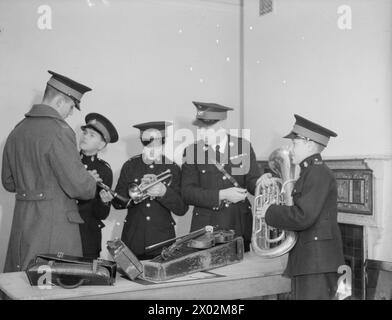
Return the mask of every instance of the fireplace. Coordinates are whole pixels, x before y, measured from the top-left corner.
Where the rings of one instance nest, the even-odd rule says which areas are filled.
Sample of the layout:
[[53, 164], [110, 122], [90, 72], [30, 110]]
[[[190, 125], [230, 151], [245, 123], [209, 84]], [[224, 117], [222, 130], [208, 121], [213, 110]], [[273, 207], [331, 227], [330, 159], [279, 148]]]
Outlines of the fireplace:
[[350, 224], [346, 224], [340, 223], [339, 225], [342, 235], [343, 249], [345, 264], [351, 268], [352, 280], [352, 295], [348, 300], [358, 300], [363, 299], [365, 292], [364, 264], [364, 233], [363, 226], [356, 225]]

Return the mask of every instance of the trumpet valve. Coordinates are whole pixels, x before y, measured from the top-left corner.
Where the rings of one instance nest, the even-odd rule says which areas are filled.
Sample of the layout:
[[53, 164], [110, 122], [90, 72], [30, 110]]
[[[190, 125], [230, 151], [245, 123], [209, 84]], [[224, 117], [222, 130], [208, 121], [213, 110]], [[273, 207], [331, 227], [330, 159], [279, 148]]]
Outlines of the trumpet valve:
[[132, 184], [129, 188], [128, 193], [131, 199], [135, 201], [137, 201], [142, 197], [142, 193], [139, 186], [136, 184]]

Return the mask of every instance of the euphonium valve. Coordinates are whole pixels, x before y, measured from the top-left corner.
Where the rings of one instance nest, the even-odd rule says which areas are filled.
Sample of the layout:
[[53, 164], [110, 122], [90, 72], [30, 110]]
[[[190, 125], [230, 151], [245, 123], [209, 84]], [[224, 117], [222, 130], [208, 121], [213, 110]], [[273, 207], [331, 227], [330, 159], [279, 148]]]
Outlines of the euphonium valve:
[[266, 206], [270, 204], [283, 205], [292, 205], [292, 200], [291, 193], [293, 189], [295, 181], [294, 177], [295, 171], [295, 167], [291, 162], [289, 148], [281, 147], [272, 152], [269, 158], [269, 166], [280, 178], [273, 178], [273, 185], [263, 189], [261, 184], [256, 185], [255, 196], [253, 210], [253, 227], [251, 243], [252, 247], [256, 254], [266, 258], [272, 258], [281, 256], [291, 250], [294, 246], [297, 240], [297, 234], [294, 232], [281, 230], [268, 226], [261, 214]]

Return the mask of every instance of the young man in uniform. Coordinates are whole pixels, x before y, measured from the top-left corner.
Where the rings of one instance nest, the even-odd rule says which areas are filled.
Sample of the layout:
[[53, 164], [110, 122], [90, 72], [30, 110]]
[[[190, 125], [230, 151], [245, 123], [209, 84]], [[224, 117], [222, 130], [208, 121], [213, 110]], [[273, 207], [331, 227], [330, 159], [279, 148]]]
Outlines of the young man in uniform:
[[[120, 195], [124, 197], [128, 197], [129, 186], [133, 183], [140, 184], [149, 182], [153, 178], [165, 171], [169, 169], [172, 175], [172, 180], [169, 186], [167, 180], [160, 182], [147, 190], [148, 197], [140, 203], [135, 204], [134, 201], [130, 201], [127, 208], [128, 212], [125, 221], [122, 233], [121, 239], [140, 260], [151, 259], [160, 254], [162, 248], [149, 251], [146, 247], [175, 237], [174, 220], [171, 214], [172, 211], [176, 215], [181, 216], [185, 214], [188, 208], [184, 203], [181, 197], [180, 191], [181, 175], [180, 167], [165, 157], [164, 152], [164, 148], [166, 133], [166, 127], [172, 123], [161, 121], [136, 124], [134, 127], [140, 130], [140, 139], [144, 147], [142, 153], [131, 158], [123, 165], [115, 191]], [[112, 204], [117, 209], [124, 209], [127, 205], [114, 198]]]
[[[116, 129], [108, 119], [97, 113], [90, 113], [85, 118], [86, 125], [82, 126], [82, 136], [80, 142], [80, 152], [81, 160], [87, 170], [96, 170], [102, 180], [102, 183], [111, 188], [113, 181], [113, 174], [109, 164], [98, 157], [98, 153], [105, 148], [108, 143], [114, 143], [118, 141], [118, 134]], [[95, 198], [90, 200], [81, 200], [78, 202], [79, 212], [85, 224], [79, 224], [84, 257], [95, 259], [100, 256], [102, 235], [101, 230], [104, 226], [102, 221], [108, 217], [110, 210], [110, 203], [105, 199], [103, 189], [98, 186]]]
[[237, 236], [242, 236], [244, 240], [245, 251], [249, 251], [252, 229], [252, 215], [251, 206], [247, 197], [247, 192], [254, 194], [256, 183], [260, 175], [253, 149], [250, 142], [240, 137], [236, 137], [228, 134], [225, 121], [227, 117], [227, 112], [234, 109], [213, 103], [193, 102], [197, 109], [195, 124], [202, 138], [186, 148], [184, 152], [184, 162], [182, 168], [182, 195], [186, 204], [194, 206], [191, 227], [191, 232], [210, 224], [218, 229], [234, 230]]
[[[292, 290], [293, 298], [298, 300], [317, 299], [334, 299], [338, 283], [338, 267], [344, 264], [341, 235], [337, 220], [337, 190], [336, 181], [333, 173], [322, 160], [321, 153], [328, 144], [330, 137], [337, 137], [336, 133], [295, 114], [296, 122], [291, 132], [285, 138], [292, 139], [291, 155], [293, 164], [300, 165], [300, 175], [295, 184], [292, 194], [294, 204], [290, 206], [278, 205], [273, 204], [265, 207], [264, 211], [266, 223], [270, 226], [285, 230], [298, 232], [298, 239], [296, 244], [290, 252], [285, 274], [292, 278]], [[260, 180], [264, 188], [271, 184], [271, 174], [267, 173]]]

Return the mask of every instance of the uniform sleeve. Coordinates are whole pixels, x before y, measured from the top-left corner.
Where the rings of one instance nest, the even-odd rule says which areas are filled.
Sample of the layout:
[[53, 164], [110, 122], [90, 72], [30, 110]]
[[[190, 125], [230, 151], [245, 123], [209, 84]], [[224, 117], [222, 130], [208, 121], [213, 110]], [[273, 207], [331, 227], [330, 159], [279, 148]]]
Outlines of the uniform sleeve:
[[8, 156], [8, 152], [7, 150], [8, 140], [3, 150], [2, 171], [2, 183], [5, 189], [10, 192], [16, 192], [16, 188], [14, 178], [11, 171], [10, 162]]
[[186, 153], [188, 149], [184, 150], [184, 162], [182, 166], [182, 175], [181, 190], [184, 201], [186, 204], [200, 207], [209, 208], [219, 207], [219, 189], [207, 189], [200, 186], [199, 176], [199, 172], [197, 169], [197, 161], [196, 163], [197, 156], [193, 157], [193, 163], [190, 163]]
[[172, 173], [172, 181], [169, 187], [168, 185], [164, 196], [157, 199], [160, 203], [168, 209], [175, 214], [179, 216], [183, 216], [188, 210], [188, 206], [184, 202], [181, 195], [181, 171], [178, 165], [174, 164], [171, 169]]
[[[103, 189], [99, 188], [98, 188], [96, 196], [94, 200], [93, 201], [93, 213], [94, 217], [98, 220], [105, 220], [108, 216], [110, 212], [110, 203], [106, 204], [104, 202], [103, 203], [99, 194], [99, 191]], [[112, 186], [113, 181], [113, 177], [112, 170], [108, 167], [105, 164], [102, 169], [98, 171], [98, 173], [102, 179], [104, 184], [111, 188]]]
[[249, 170], [245, 177], [247, 191], [248, 190], [253, 196], [255, 191], [256, 185], [256, 183], [258, 179], [261, 175], [260, 170], [257, 164], [255, 153], [251, 145], [250, 146], [250, 153], [249, 166]]
[[[126, 198], [129, 198], [128, 192], [130, 181], [129, 172], [130, 174], [131, 166], [131, 162], [127, 161], [122, 167], [115, 191], [117, 193], [122, 196]], [[112, 201], [112, 203], [113, 207], [117, 209], [123, 209], [127, 208], [127, 203], [125, 203], [116, 198], [115, 197]], [[133, 201], [129, 201], [128, 207], [130, 207], [134, 206], [134, 205]]]
[[75, 138], [73, 133], [63, 132], [57, 132], [53, 138], [51, 147], [48, 156], [53, 171], [63, 191], [71, 198], [86, 200], [94, 198], [96, 191], [96, 181], [87, 171], [81, 162], [79, 154], [77, 150]]
[[274, 205], [270, 205], [266, 212], [265, 218], [268, 225], [278, 228], [290, 231], [299, 231], [307, 229], [316, 221], [320, 214], [326, 199], [327, 199], [333, 180], [321, 165], [320, 167], [314, 166], [304, 179], [304, 183], [301, 192], [298, 198], [294, 198], [294, 206]]

